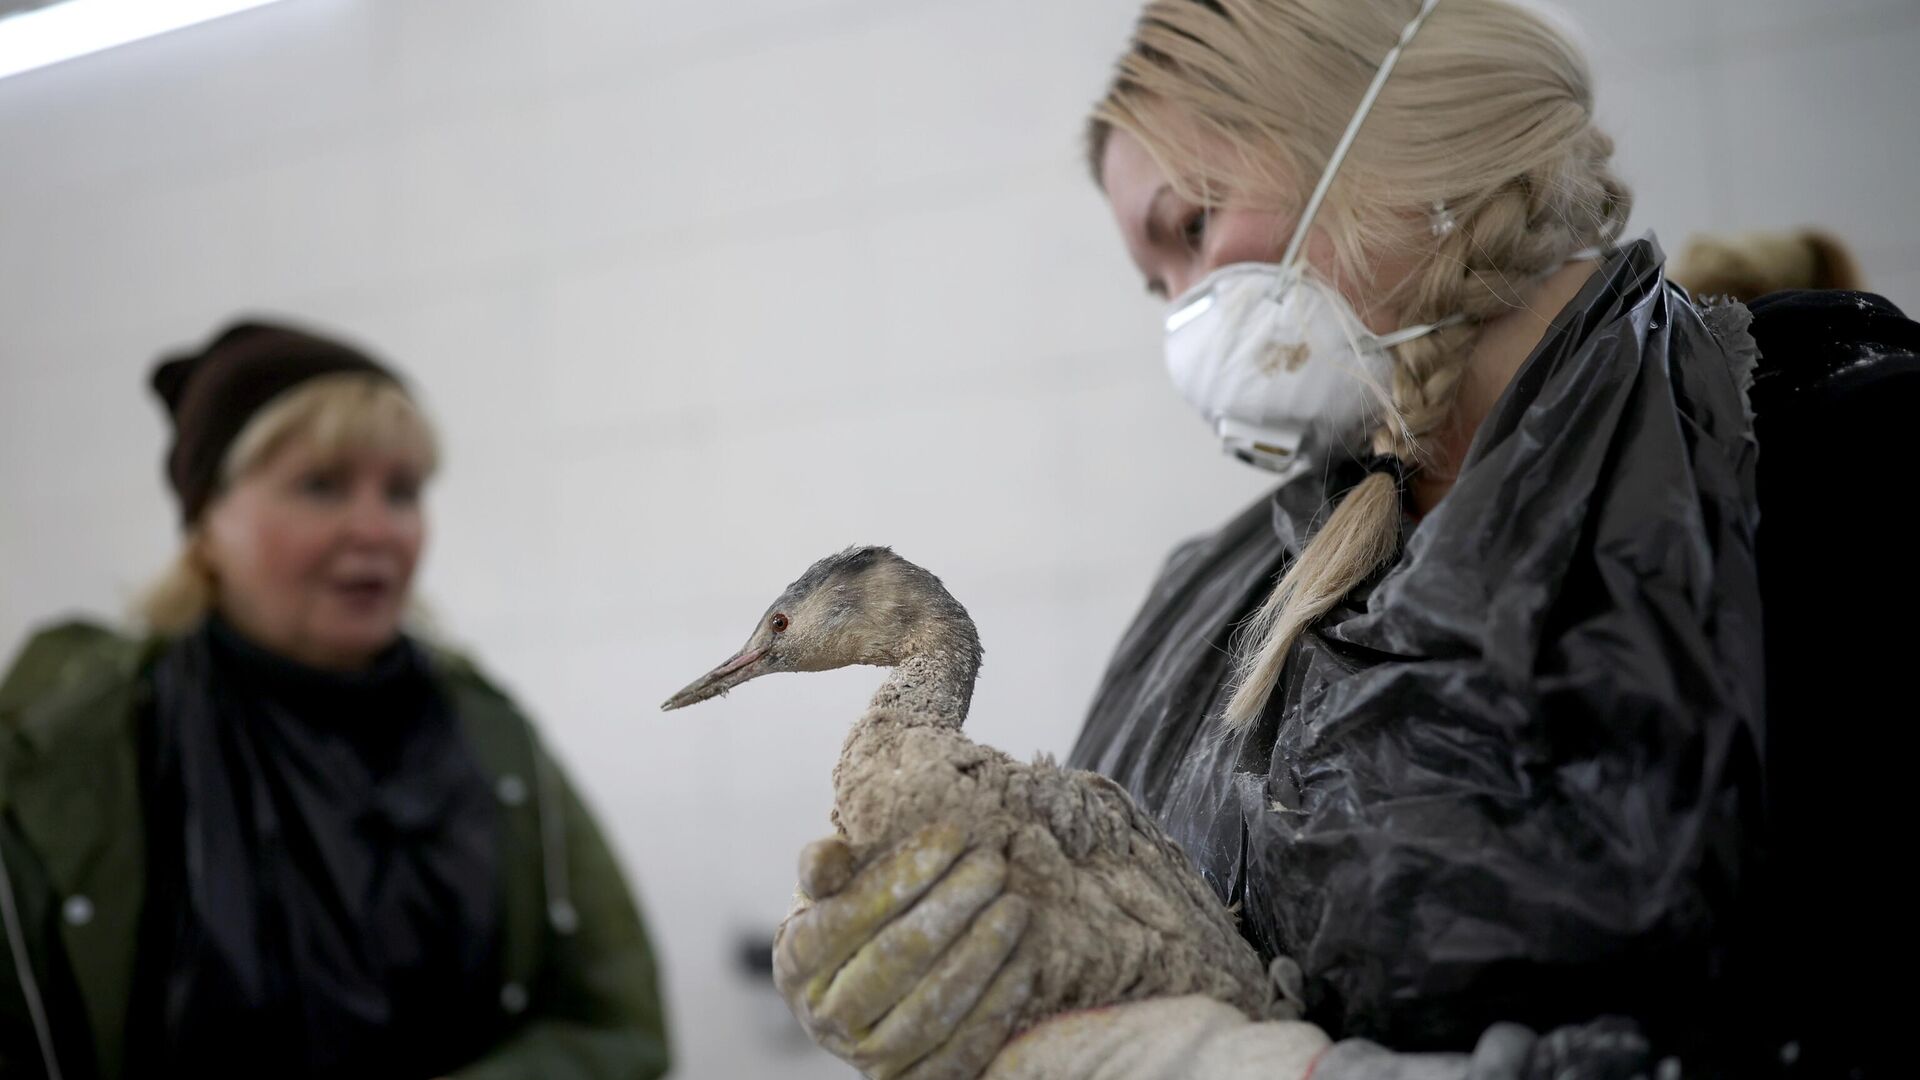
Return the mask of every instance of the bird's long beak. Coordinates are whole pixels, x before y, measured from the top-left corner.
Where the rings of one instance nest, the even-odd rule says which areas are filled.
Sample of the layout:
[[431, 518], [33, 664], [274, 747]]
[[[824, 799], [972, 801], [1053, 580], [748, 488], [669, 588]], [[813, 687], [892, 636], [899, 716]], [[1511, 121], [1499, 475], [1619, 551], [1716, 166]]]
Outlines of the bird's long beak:
[[759, 666], [770, 650], [765, 646], [744, 650], [675, 694], [663, 704], [662, 711], [672, 711], [723, 694], [731, 688], [760, 674]]

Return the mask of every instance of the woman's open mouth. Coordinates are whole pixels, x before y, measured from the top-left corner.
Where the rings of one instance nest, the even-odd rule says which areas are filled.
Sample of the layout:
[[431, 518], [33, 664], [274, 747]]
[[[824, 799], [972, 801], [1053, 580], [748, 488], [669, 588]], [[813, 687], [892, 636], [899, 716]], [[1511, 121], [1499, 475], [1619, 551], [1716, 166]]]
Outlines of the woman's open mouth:
[[378, 576], [362, 576], [342, 579], [331, 583], [334, 594], [351, 606], [363, 608], [378, 606], [389, 601], [396, 591], [396, 586], [389, 578]]

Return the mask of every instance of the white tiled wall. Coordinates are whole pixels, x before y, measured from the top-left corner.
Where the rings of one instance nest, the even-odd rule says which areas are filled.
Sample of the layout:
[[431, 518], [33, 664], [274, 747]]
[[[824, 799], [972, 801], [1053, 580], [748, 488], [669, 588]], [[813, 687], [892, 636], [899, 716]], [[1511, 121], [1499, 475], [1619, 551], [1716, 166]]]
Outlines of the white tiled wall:
[[[972, 725], [981, 738], [1016, 751], [1068, 749], [1104, 657], [1170, 543], [1217, 522], [1260, 489], [1260, 479], [1225, 463], [1163, 382], [1155, 321], [1077, 159], [1079, 124], [1128, 28], [1134, 0], [290, 0], [249, 13], [0, 82], [0, 650], [10, 653], [31, 625], [69, 610], [111, 614], [171, 550], [171, 514], [158, 479], [163, 425], [141, 382], [161, 348], [198, 340], [236, 310], [282, 311], [351, 332], [396, 359], [423, 387], [449, 442], [425, 590], [446, 625], [535, 711], [603, 815], [643, 895], [665, 962], [684, 1077], [840, 1076], [846, 1071], [804, 1046], [772, 995], [737, 972], [737, 937], [764, 934], [786, 907], [794, 851], [822, 831], [840, 735], [878, 676], [861, 671], [767, 681], [700, 710], [661, 717], [656, 702], [733, 649], [767, 600], [814, 557], [851, 542], [888, 542], [942, 574], [980, 621], [989, 656]], [[1912, 0], [1577, 0], [1641, 215], [1675, 249], [1689, 230], [1829, 223], [1858, 246], [1874, 283], [1903, 305], [1920, 305], [1920, 4]]]

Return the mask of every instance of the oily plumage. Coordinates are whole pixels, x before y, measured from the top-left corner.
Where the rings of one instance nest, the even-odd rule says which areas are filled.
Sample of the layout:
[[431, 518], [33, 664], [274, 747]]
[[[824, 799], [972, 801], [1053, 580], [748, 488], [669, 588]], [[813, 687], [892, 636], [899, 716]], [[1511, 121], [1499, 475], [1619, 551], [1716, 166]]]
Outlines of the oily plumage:
[[1061, 768], [1045, 757], [1026, 764], [962, 734], [982, 651], [971, 619], [934, 576], [884, 548], [853, 548], [818, 562], [774, 601], [740, 653], [666, 703], [672, 709], [706, 699], [760, 674], [871, 664], [893, 669], [849, 734], [834, 773], [834, 819], [861, 864], [932, 823], [963, 827], [973, 848], [1002, 852], [1008, 864], [1006, 890], [1030, 903], [1033, 918], [1011, 961], [1032, 970], [1034, 992], [1015, 1029], [1060, 1011], [1176, 994], [1203, 993], [1262, 1016], [1273, 1002], [1272, 986], [1255, 952], [1185, 856], [1115, 783], [1094, 773]]

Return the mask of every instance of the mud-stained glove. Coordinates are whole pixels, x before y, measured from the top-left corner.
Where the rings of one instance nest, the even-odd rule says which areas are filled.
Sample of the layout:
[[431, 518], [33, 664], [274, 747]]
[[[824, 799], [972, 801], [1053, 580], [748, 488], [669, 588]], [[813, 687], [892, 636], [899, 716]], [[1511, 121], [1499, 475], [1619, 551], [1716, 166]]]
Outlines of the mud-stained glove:
[[1319, 1027], [1291, 1020], [1252, 1021], [1228, 1005], [1200, 996], [1184, 996], [1065, 1014], [1041, 1023], [1007, 1045], [988, 1070], [985, 1080], [1540, 1080], [1618, 1080], [1680, 1074], [1676, 1063], [1656, 1070], [1645, 1041], [1629, 1021], [1607, 1020], [1556, 1031], [1543, 1038], [1519, 1024], [1498, 1024], [1484, 1032], [1473, 1053], [1395, 1053], [1366, 1040], [1350, 1039], [1332, 1045]]
[[774, 940], [775, 984], [805, 1028], [822, 1046], [878, 1080], [973, 1080], [1006, 1042], [1015, 1015], [1031, 994], [1031, 972], [1007, 961], [1027, 927], [1030, 911], [1024, 899], [1003, 894], [1008, 868], [998, 852], [968, 851], [960, 829], [936, 824], [857, 868], [845, 843], [831, 838], [808, 845], [800, 859], [801, 898]]
[[1304, 1080], [1331, 1044], [1325, 1033], [1313, 1024], [1284, 1020], [1255, 1022], [1233, 1007], [1201, 995], [1186, 995], [1067, 1013], [1040, 1023], [1009, 1043], [987, 1071], [986, 1080]]

